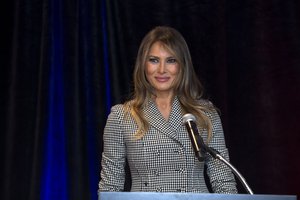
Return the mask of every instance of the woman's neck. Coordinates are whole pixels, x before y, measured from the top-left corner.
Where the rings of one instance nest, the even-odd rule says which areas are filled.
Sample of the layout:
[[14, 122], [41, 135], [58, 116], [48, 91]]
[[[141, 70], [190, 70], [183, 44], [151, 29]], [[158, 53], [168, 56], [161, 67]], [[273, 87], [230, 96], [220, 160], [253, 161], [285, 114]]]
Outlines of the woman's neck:
[[167, 96], [161, 97], [163, 96], [157, 96], [159, 97], [155, 97], [154, 100], [158, 108], [158, 109], [162, 115], [166, 120], [168, 120], [170, 115], [173, 101], [174, 97], [172, 96]]

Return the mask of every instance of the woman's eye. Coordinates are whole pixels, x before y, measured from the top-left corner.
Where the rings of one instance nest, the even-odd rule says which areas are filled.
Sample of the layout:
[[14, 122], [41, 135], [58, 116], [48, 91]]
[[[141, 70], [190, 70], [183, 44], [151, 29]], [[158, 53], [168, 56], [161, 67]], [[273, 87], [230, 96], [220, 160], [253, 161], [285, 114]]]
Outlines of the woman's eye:
[[175, 58], [171, 58], [167, 60], [167, 63], [176, 63], [177, 62]]
[[154, 58], [149, 58], [149, 62], [154, 63], [158, 63], [160, 61], [158, 59]]

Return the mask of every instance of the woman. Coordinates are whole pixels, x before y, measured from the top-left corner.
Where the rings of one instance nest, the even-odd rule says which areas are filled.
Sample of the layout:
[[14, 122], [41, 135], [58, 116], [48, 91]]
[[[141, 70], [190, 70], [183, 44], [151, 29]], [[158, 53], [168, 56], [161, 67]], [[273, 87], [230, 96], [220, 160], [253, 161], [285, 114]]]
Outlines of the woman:
[[145, 36], [139, 48], [134, 73], [134, 94], [132, 100], [112, 107], [104, 132], [104, 148], [102, 156], [102, 162], [101, 179], [99, 185], [99, 191], [120, 191], [124, 190], [125, 172], [124, 168], [127, 159], [130, 169], [132, 182], [131, 191], [158, 192], [200, 192], [205, 193], [209, 192], [205, 183], [204, 174], [204, 165], [207, 164], [207, 172], [213, 192], [218, 193], [237, 193], [236, 185], [233, 175], [227, 167], [219, 161], [209, 156], [202, 162], [196, 158], [187, 132], [182, 122], [182, 116], [186, 113], [190, 113], [196, 116], [198, 127], [202, 136], [210, 146], [219, 151], [228, 160], [228, 155], [220, 119], [212, 104], [201, 97], [203, 89], [194, 71], [188, 47], [182, 35], [174, 29], [169, 27], [156, 27]]

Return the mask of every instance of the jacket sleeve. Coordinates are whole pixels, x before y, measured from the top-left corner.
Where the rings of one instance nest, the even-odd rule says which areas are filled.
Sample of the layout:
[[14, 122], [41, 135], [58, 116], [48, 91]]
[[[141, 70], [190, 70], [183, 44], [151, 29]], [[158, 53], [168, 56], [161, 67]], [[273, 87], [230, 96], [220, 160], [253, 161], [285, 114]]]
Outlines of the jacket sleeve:
[[[210, 180], [211, 186], [214, 193], [223, 193], [232, 194], [237, 193], [237, 191], [235, 179], [231, 169], [218, 159], [215, 159], [209, 155], [206, 160], [207, 168], [207, 173]], [[229, 161], [229, 157], [228, 150], [226, 147], [224, 135], [221, 120], [216, 110], [214, 110], [208, 114], [212, 122], [212, 137], [210, 143], [209, 141], [209, 146], [219, 151], [222, 156]]]
[[123, 117], [123, 110], [122, 105], [118, 104], [120, 105], [113, 106], [107, 120], [106, 125], [104, 129], [103, 140], [103, 148], [101, 165], [102, 167], [101, 172], [101, 176], [99, 184], [99, 191], [124, 191], [125, 174], [125, 170], [126, 150], [121, 126]]

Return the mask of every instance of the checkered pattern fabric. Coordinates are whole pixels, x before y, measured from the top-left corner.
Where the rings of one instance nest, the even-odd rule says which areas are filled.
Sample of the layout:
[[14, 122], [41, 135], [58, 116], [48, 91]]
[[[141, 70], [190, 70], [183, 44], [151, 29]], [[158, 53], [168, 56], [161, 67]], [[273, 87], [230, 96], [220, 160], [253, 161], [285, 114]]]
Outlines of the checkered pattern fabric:
[[[144, 137], [139, 140], [135, 139], [134, 134], [137, 130], [137, 126], [132, 117], [125, 117], [123, 105], [116, 105], [112, 108], [104, 130], [104, 148], [102, 156], [102, 162], [101, 179], [99, 185], [99, 191], [120, 191], [124, 190], [125, 172], [124, 168], [126, 159], [128, 160], [132, 178], [132, 182], [131, 191], [155, 192], [194, 192], [205, 193], [209, 192], [205, 183], [204, 176], [204, 165], [207, 164], [207, 171], [212, 187], [214, 193], [237, 193], [234, 177], [229, 168], [219, 161], [208, 156], [206, 160], [201, 162], [195, 157], [188, 134], [185, 127], [182, 123], [182, 115], [180, 103], [176, 97], [172, 105], [172, 110], [168, 121], [166, 121], [160, 113], [154, 102], [149, 102], [148, 107], [144, 108], [145, 117], [149, 122], [150, 128]], [[210, 113], [206, 113], [212, 121], [213, 127], [213, 136], [209, 145], [219, 151], [225, 158], [229, 159], [219, 115], [215, 111]], [[208, 134], [204, 131], [202, 136], [205, 140]]]

